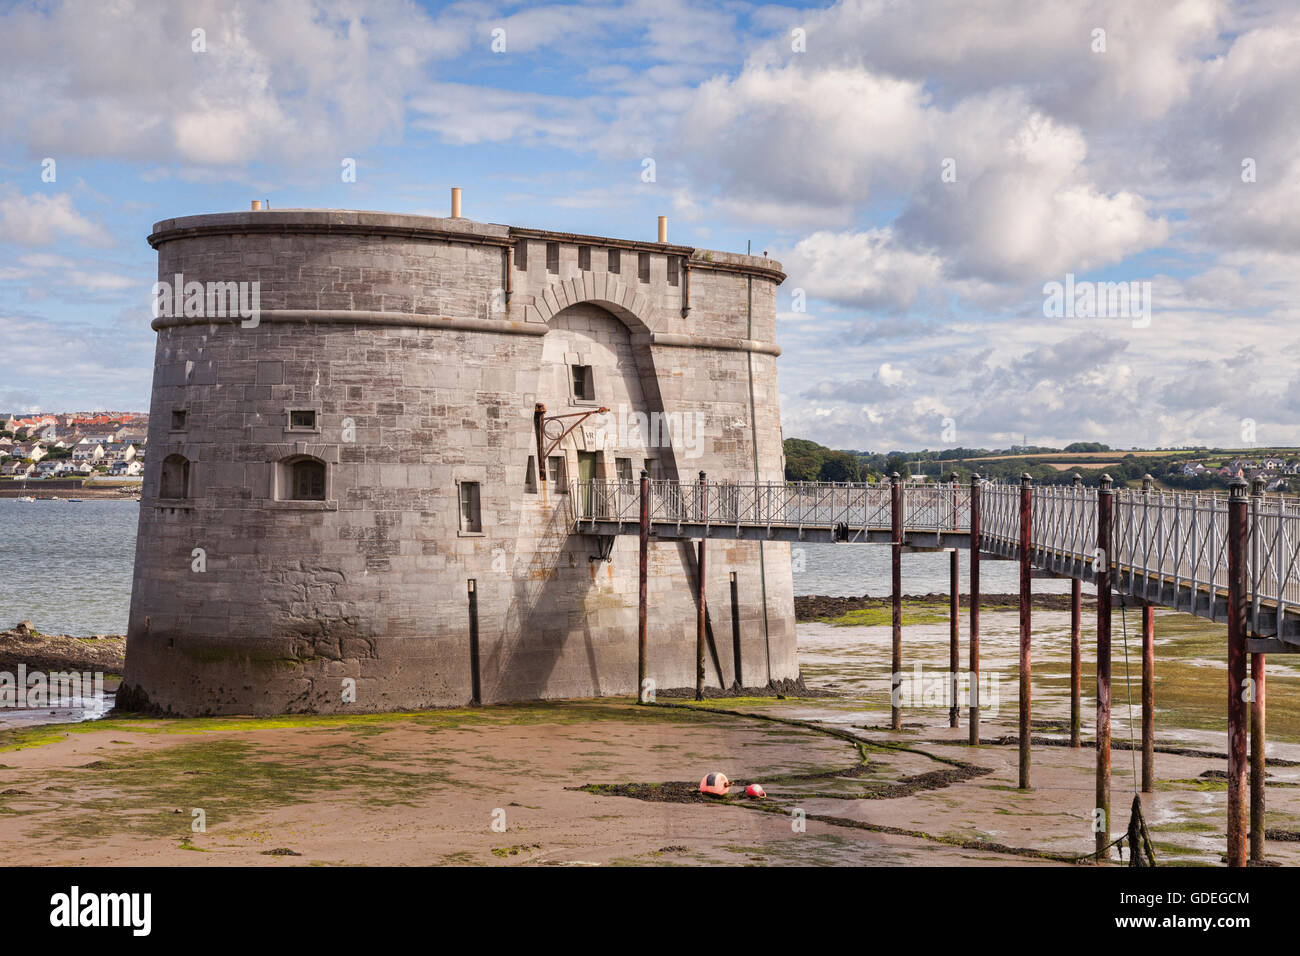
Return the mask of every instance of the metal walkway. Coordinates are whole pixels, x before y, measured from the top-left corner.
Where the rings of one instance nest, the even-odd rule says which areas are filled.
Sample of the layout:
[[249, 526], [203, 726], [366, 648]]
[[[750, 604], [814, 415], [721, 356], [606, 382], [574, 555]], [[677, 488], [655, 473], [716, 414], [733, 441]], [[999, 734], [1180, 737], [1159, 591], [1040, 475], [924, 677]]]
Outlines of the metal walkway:
[[[1094, 564], [1110, 550], [1113, 593], [1222, 622], [1228, 617], [1228, 494], [1154, 491], [1148, 479], [1141, 490], [1114, 489], [1111, 547], [1103, 550], [1097, 538], [1099, 488], [1052, 485], [1032, 487], [1030, 564], [1042, 574], [1095, 582]], [[649, 534], [654, 539], [715, 539], [894, 544], [893, 484], [707, 482], [654, 479], [646, 482]], [[1259, 653], [1300, 652], [1300, 500], [1264, 495], [1260, 482], [1250, 495], [1247, 551], [1250, 651]], [[969, 549], [971, 545], [972, 485], [899, 482], [903, 551]], [[593, 480], [572, 482], [569, 497], [573, 533], [606, 536], [640, 534], [641, 490], [639, 481]], [[1019, 560], [1020, 485], [980, 482], [975, 486], [981, 555], [998, 560]]]

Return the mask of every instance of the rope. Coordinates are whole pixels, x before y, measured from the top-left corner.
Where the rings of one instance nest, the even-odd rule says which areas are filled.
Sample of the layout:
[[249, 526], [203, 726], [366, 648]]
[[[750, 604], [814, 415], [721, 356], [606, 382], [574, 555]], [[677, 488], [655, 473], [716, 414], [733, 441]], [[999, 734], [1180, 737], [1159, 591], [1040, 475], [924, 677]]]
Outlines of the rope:
[[1127, 832], [1110, 845], [1122, 844], [1127, 837], [1130, 867], [1156, 867], [1156, 862], [1152, 845], [1142, 812], [1136, 756], [1137, 751], [1133, 736], [1133, 710], [1126, 621], [1127, 602], [1121, 596], [1121, 614], [1122, 634], [1125, 656], [1125, 677], [1129, 716], [1128, 723], [1129, 748], [1132, 761], [1134, 798]]

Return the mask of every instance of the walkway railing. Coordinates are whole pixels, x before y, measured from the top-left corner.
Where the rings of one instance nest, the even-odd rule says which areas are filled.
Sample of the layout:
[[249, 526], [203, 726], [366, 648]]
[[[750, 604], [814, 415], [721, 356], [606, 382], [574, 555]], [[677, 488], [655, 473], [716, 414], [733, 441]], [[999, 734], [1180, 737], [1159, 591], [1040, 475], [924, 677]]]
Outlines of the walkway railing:
[[[1149, 487], [1114, 491], [1113, 541], [1109, 553], [1115, 590], [1154, 603], [1215, 617], [1228, 587], [1227, 495], [1158, 491]], [[782, 530], [834, 529], [836, 540], [881, 540], [881, 533], [892, 533], [890, 484], [681, 481], [658, 479], [649, 482], [650, 524], [674, 527], [679, 534], [720, 536], [724, 528]], [[1262, 634], [1262, 610], [1277, 624], [1287, 612], [1300, 613], [1300, 499], [1264, 496], [1260, 485], [1251, 497], [1249, 581], [1253, 625]], [[1035, 486], [1032, 490], [1031, 563], [1047, 571], [1092, 581], [1097, 554], [1097, 489], [1076, 484]], [[970, 533], [971, 491], [967, 483], [901, 483], [904, 537], [915, 532]], [[575, 531], [608, 531], [612, 522], [616, 533], [636, 533], [640, 514], [639, 481], [595, 480], [574, 482], [570, 502]], [[981, 549], [1002, 558], [1018, 557], [1020, 485], [985, 482], [980, 485]]]
[[[891, 487], [887, 484], [796, 482], [696, 482], [656, 479], [649, 482], [650, 522], [715, 526], [806, 528], [846, 527], [851, 531], [891, 529]], [[905, 496], [904, 527], [910, 531], [968, 531], [970, 488], [948, 484], [924, 485], [908, 485]], [[600, 479], [573, 482], [572, 506], [578, 510], [573, 520], [637, 524], [639, 520], [640, 501], [638, 481]]]

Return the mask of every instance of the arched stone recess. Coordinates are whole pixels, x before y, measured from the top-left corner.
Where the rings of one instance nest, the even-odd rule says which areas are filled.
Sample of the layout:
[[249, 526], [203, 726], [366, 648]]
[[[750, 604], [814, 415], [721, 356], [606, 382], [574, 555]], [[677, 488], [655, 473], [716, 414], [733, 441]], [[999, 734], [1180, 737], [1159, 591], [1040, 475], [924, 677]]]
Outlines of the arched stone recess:
[[578, 277], [554, 282], [539, 295], [532, 297], [524, 303], [526, 321], [549, 323], [555, 314], [573, 305], [588, 304], [600, 306], [613, 314], [627, 325], [635, 343], [641, 335], [648, 342], [652, 329], [649, 298], [629, 287], [615, 276], [604, 273], [584, 273]]
[[[650, 302], [646, 295], [638, 293], [612, 275], [585, 273], [578, 277], [553, 283], [540, 295], [525, 306], [530, 311], [529, 320], [550, 323], [556, 315], [573, 306], [588, 305], [597, 307], [611, 314], [627, 327], [640, 381], [645, 413], [664, 413], [670, 411], [665, 406], [660, 385], [661, 370], [656, 359]], [[659, 459], [665, 478], [678, 478], [682, 475], [676, 446], [661, 448]]]

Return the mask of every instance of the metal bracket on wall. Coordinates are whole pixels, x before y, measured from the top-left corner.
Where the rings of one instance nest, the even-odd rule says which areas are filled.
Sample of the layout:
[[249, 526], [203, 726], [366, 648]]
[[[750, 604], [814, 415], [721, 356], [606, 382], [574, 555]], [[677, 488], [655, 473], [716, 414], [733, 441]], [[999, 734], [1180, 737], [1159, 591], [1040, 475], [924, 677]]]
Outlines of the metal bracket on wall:
[[[542, 432], [544, 437], [551, 442], [544, 452], [544, 457], [549, 456], [565, 437], [592, 415], [608, 413], [609, 409], [605, 406], [588, 411], [546, 417], [542, 418]], [[566, 427], [564, 420], [577, 419]]]

